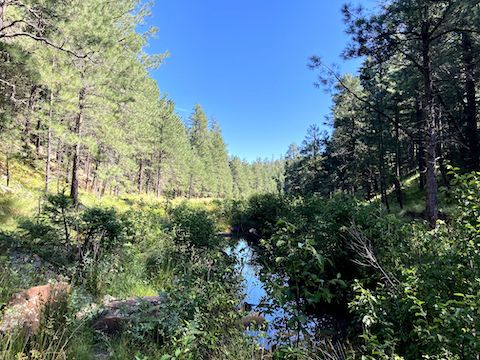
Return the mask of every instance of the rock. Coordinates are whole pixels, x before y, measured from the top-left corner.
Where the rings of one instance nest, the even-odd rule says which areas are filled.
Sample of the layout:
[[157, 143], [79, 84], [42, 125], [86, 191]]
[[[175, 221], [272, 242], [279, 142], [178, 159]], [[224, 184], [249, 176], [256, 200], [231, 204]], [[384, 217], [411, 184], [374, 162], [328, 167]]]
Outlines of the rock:
[[58, 282], [67, 282], [66, 278], [58, 274], [58, 269], [50, 263], [46, 261], [36, 254], [27, 253], [19, 250], [13, 250], [10, 254], [10, 267], [14, 272], [22, 273], [26, 271], [35, 275], [36, 281], [45, 283], [50, 282], [50, 280]]
[[12, 333], [18, 330], [23, 330], [30, 334], [36, 333], [40, 327], [40, 323], [43, 311], [47, 305], [54, 307], [65, 302], [70, 290], [70, 284], [63, 282], [33, 287], [29, 289], [13, 295], [10, 301], [7, 303], [0, 326], [0, 333], [4, 334], [8, 333]]
[[156, 317], [159, 311], [162, 300], [162, 296], [145, 296], [147, 297], [133, 298], [122, 300], [114, 300], [106, 303], [96, 318], [93, 323], [93, 328], [107, 334], [113, 334], [119, 332], [124, 325], [141, 315], [143, 317]]

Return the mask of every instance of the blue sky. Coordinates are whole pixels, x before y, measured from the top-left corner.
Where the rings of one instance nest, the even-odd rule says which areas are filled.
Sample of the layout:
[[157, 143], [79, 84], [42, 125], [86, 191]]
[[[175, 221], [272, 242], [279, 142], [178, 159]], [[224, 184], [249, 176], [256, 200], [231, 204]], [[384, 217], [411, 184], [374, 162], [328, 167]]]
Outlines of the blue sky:
[[[215, 118], [220, 124], [230, 153], [248, 159], [279, 157], [285, 153], [291, 142], [301, 143], [309, 125], [313, 123], [322, 124], [329, 113], [331, 104], [330, 95], [313, 86], [316, 74], [307, 68], [308, 58], [312, 55], [320, 55], [327, 63], [339, 63], [343, 72], [354, 72], [358, 66], [358, 61], [343, 62], [340, 55], [348, 41], [340, 11], [343, 0], [300, 0], [296, 1], [276, 0], [155, 0], [152, 17], [148, 19], [149, 24], [159, 28], [159, 33], [146, 51], [153, 53], [169, 51], [171, 55], [160, 68], [152, 73], [159, 85], [161, 92], [175, 100], [178, 112], [187, 119], [194, 105], [200, 103], [209, 117]], [[363, 4], [371, 4], [375, 0], [363, 0]]]

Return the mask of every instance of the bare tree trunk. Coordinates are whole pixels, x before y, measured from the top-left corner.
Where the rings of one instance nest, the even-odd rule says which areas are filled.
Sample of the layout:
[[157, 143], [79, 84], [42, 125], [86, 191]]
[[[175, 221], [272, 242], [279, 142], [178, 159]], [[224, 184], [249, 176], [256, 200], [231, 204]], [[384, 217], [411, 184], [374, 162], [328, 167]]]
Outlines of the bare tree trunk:
[[398, 112], [396, 116], [395, 129], [395, 175], [394, 184], [397, 201], [401, 209], [403, 209], [403, 196], [401, 182], [401, 156], [400, 152], [401, 152], [400, 146], [399, 135]]
[[53, 92], [50, 92], [50, 104], [49, 115], [50, 123], [48, 124], [47, 135], [46, 153], [45, 176], [45, 191], [47, 194], [49, 190], [50, 174], [51, 170], [50, 166], [51, 160], [51, 148], [52, 136], [51, 125], [53, 121]]
[[56, 159], [57, 163], [61, 164], [62, 162], [63, 164], [63, 153], [61, 140], [59, 139], [57, 144]]
[[138, 183], [137, 182], [138, 193], [141, 194], [143, 190], [143, 182], [144, 164], [143, 159], [140, 159], [139, 164]]
[[[443, 185], [448, 191], [449, 189], [449, 183], [446, 166], [445, 165], [444, 149], [442, 141], [438, 141], [437, 148], [437, 153], [438, 165]], [[438, 108], [436, 113], [437, 127], [439, 133], [440, 139], [443, 138], [442, 129], [443, 131], [443, 126], [441, 121], [442, 117], [441, 110], [442, 109]], [[448, 192], [447, 190], [447, 196]]]
[[47, 132], [47, 144], [46, 155], [45, 175], [45, 192], [48, 193], [49, 189], [50, 176], [50, 172], [51, 152], [51, 129], [49, 125]]
[[425, 109], [424, 113], [426, 129], [425, 130], [426, 154], [426, 218], [431, 228], [436, 227], [436, 222], [438, 218], [438, 186], [436, 178], [437, 153], [436, 152], [438, 139], [436, 125], [436, 115], [434, 99], [434, 94], [432, 74], [432, 66], [430, 54], [430, 35], [429, 22], [425, 21], [422, 25], [422, 59], [424, 87], [424, 95]]
[[103, 186], [101, 192], [101, 196], [103, 197], [105, 195], [108, 184], [108, 178], [106, 178], [103, 183]]
[[85, 175], [85, 186], [84, 184], [85, 190], [88, 190], [88, 188], [90, 180], [90, 174], [91, 162], [91, 158], [90, 154], [87, 154], [87, 158], [85, 164], [85, 171], [84, 169]]
[[476, 93], [475, 68], [474, 55], [472, 41], [470, 34], [463, 32], [462, 35], [462, 40], [463, 58], [465, 81], [466, 103], [464, 114], [466, 126], [466, 136], [468, 143], [469, 150], [468, 159], [468, 169], [474, 171], [479, 169], [480, 149], [478, 135], [477, 116]]
[[[382, 202], [386, 207], [387, 210], [389, 210], [389, 206], [387, 190], [388, 185], [386, 177], [384, 149], [383, 129], [381, 126], [379, 133], [380, 133], [379, 156], [380, 181], [380, 186], [381, 198]], [[381, 124], [380, 116], [378, 120]]]
[[158, 167], [156, 174], [156, 182], [155, 187], [156, 197], [159, 198], [161, 193], [161, 173], [159, 168]]
[[162, 192], [162, 167], [164, 155], [162, 151], [160, 151], [158, 155], [158, 165], [156, 175], [156, 183], [155, 187], [156, 193], [156, 197], [159, 198]]
[[368, 200], [372, 199], [373, 195], [374, 197], [372, 182], [372, 173], [370, 167], [371, 166], [367, 166], [364, 177], [365, 177], [365, 184], [366, 192], [365, 199]]
[[41, 142], [40, 138], [41, 120], [39, 120], [41, 119], [37, 120], [36, 131], [34, 139], [35, 149], [36, 155], [38, 159], [40, 155], [40, 146]]
[[[73, 159], [70, 197], [72, 198], [74, 206], [77, 207], [78, 205], [78, 189], [79, 183], [78, 174], [80, 158], [80, 149], [81, 145], [78, 139], [74, 149]], [[81, 126], [83, 122], [84, 113], [85, 105], [85, 88], [82, 88], [79, 93], [78, 100], [78, 112], [77, 116], [74, 131], [78, 138], [81, 133]]]
[[147, 169], [146, 176], [145, 193], [148, 194], [150, 193], [151, 177], [151, 171]]
[[[417, 145], [414, 139], [410, 138], [407, 144], [407, 149], [406, 153], [408, 154], [406, 161], [408, 165], [407, 168], [410, 169], [415, 169], [417, 165], [416, 158]], [[410, 174], [410, 173], [411, 172], [407, 173]]]
[[425, 151], [424, 142], [425, 141], [421, 140], [418, 145], [418, 149], [417, 156], [418, 160], [419, 180], [419, 188], [421, 191], [425, 190], [426, 182], [426, 176]]
[[6, 186], [9, 187], [10, 183], [10, 171], [9, 156], [7, 153], [6, 158]]
[[[377, 113], [377, 119], [379, 139], [379, 158], [380, 184], [381, 201], [385, 205], [387, 210], [389, 210], [388, 192], [387, 194], [388, 187], [386, 170], [385, 161], [385, 152], [384, 135], [384, 131], [383, 120], [381, 115]], [[383, 79], [383, 63], [380, 63], [379, 71], [380, 81], [384, 80]], [[380, 108], [384, 107], [383, 95], [376, 105]]]
[[[417, 158], [418, 162], [419, 180], [419, 189], [423, 191], [425, 189], [426, 179], [425, 153], [424, 139], [423, 138], [418, 141]], [[423, 112], [418, 101], [416, 101], [415, 106], [415, 120], [419, 127], [423, 128], [425, 127], [424, 123], [424, 119]]]
[[4, 22], [6, 10], [6, 1], [4, 0], [0, 0], [0, 29], [4, 27]]
[[36, 84], [31, 86], [30, 94], [27, 106], [27, 112], [22, 136], [23, 146], [25, 150], [29, 150], [29, 144], [31, 140], [31, 128], [32, 116], [34, 111], [35, 103], [35, 97], [37, 88]]
[[93, 190], [95, 194], [97, 194], [97, 190], [98, 176], [98, 171], [99, 161], [97, 160], [95, 160], [95, 166], [93, 175], [92, 186], [92, 190]]
[[66, 156], [66, 160], [64, 168], [64, 181], [67, 186], [70, 182], [70, 163], [71, 159], [70, 158], [70, 154], [68, 154], [68, 149], [66, 149], [65, 152], [67, 153]]
[[379, 188], [378, 183], [377, 176], [373, 175], [373, 189], [374, 193], [378, 194]]
[[193, 175], [191, 172], [189, 180], [189, 185], [188, 198], [190, 199], [192, 197], [193, 189]]

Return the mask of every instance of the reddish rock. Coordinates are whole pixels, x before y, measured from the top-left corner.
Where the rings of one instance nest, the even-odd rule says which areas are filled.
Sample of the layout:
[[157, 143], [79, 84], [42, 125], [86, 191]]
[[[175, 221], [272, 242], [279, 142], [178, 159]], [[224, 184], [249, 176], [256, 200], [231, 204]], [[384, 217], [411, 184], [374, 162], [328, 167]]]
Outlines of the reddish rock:
[[70, 291], [70, 285], [63, 282], [33, 287], [13, 295], [11, 299], [8, 303], [4, 312], [2, 320], [0, 324], [0, 333], [9, 333], [22, 329], [31, 334], [37, 332], [40, 326], [41, 317], [46, 305], [53, 306], [59, 305], [65, 301]]

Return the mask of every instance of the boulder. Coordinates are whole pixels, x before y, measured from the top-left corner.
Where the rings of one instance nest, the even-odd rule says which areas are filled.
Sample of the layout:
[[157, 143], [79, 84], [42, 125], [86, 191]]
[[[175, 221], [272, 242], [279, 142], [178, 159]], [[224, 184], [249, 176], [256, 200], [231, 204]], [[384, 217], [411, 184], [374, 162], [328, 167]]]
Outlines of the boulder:
[[8, 333], [12, 333], [19, 330], [23, 330], [30, 334], [36, 333], [39, 329], [43, 312], [46, 306], [56, 307], [65, 302], [70, 290], [70, 285], [64, 282], [60, 282], [39, 286], [33, 287], [24, 291], [14, 294], [6, 306], [0, 325], [0, 333], [4, 334]]
[[122, 300], [113, 300], [105, 303], [93, 322], [93, 328], [107, 334], [113, 334], [119, 332], [125, 324], [140, 316], [146, 318], [151, 317], [155, 317], [159, 312], [162, 301], [162, 296], [147, 296], [145, 297], [133, 298]]

